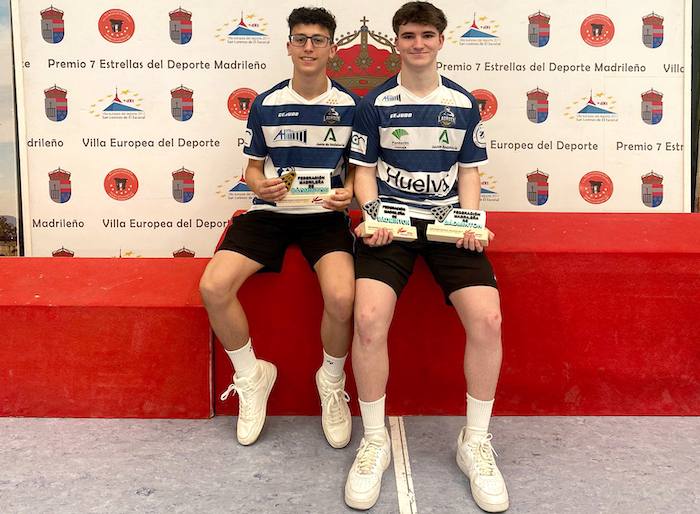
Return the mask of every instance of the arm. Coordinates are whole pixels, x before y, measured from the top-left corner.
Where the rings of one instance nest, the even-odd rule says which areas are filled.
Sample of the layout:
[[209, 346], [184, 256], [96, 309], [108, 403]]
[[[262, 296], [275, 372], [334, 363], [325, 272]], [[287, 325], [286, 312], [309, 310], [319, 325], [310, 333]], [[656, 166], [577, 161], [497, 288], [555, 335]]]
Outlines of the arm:
[[288, 192], [285, 184], [280, 178], [266, 179], [264, 175], [264, 160], [254, 159], [249, 159], [245, 172], [245, 178], [246, 182], [255, 195], [263, 200], [270, 202], [275, 202], [281, 200]]
[[[480, 201], [481, 181], [478, 167], [468, 167], [459, 166], [458, 171], [458, 193], [460, 208], [471, 210], [478, 210]], [[483, 246], [475, 237], [473, 232], [465, 231], [464, 238], [457, 241], [456, 246], [471, 250], [475, 250], [479, 252], [483, 251]], [[489, 241], [493, 240], [494, 234], [489, 231]]]
[[[376, 178], [377, 166], [368, 167], [362, 166], [357, 166], [355, 176], [354, 188], [356, 197], [360, 206], [378, 198], [378, 192]], [[372, 235], [363, 238], [364, 243], [370, 246], [383, 246], [393, 241], [393, 234], [388, 230], [383, 228], [376, 231]], [[355, 230], [357, 237], [361, 237], [361, 232], [358, 226]]]

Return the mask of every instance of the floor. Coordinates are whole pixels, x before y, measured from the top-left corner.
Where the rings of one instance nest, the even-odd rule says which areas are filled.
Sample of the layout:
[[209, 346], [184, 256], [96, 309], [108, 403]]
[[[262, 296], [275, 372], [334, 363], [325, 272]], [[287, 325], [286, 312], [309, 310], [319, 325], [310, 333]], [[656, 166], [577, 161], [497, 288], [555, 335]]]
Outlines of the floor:
[[[236, 444], [233, 417], [218, 417], [208, 420], [136, 420], [0, 418], [0, 513], [121, 513], [132, 512], [333, 513], [354, 512], [343, 503], [343, 486], [360, 438], [360, 419], [354, 419], [354, 435], [349, 447], [337, 451], [325, 444], [318, 417], [270, 417], [258, 443], [248, 448]], [[511, 502], [510, 513], [700, 513], [700, 417], [496, 417], [491, 424], [499, 466], [507, 480]], [[384, 476], [382, 494], [372, 513], [477, 513], [482, 511], [472, 501], [466, 480], [454, 462], [456, 438], [464, 419], [457, 417], [390, 417], [397, 451], [393, 460], [401, 465], [398, 476], [392, 464]], [[406, 442], [403, 448], [397, 427], [403, 427]], [[401, 455], [408, 455], [408, 466], [401, 464]]]

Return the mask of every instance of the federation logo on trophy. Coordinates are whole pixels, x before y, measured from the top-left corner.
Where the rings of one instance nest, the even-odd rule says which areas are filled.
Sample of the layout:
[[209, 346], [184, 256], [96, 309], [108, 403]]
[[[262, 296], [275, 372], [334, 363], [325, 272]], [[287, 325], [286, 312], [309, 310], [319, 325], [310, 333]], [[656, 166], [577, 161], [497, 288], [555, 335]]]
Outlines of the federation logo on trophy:
[[470, 92], [476, 98], [478, 105], [481, 121], [487, 121], [494, 117], [498, 109], [498, 103], [494, 94], [485, 89], [477, 89]]
[[127, 41], [133, 36], [135, 29], [135, 24], [133, 19], [130, 14], [123, 10], [119, 9], [110, 9], [102, 14], [98, 22], [98, 30], [104, 39], [112, 43], [123, 43]]
[[179, 249], [172, 252], [173, 257], [176, 258], [194, 258], [195, 256], [195, 252], [183, 246]]
[[109, 172], [104, 179], [104, 188], [107, 194], [112, 198], [119, 201], [125, 201], [131, 199], [136, 193], [138, 189], [138, 180], [135, 174], [129, 170], [124, 168], [118, 168]]
[[497, 21], [486, 16], [477, 16], [475, 11], [470, 25], [468, 21], [454, 29], [447, 32], [446, 38], [452, 42], [460, 45], [479, 46], [493, 46], [501, 44], [500, 38], [496, 35], [500, 26]]
[[580, 34], [584, 42], [593, 47], [601, 47], [607, 45], [614, 38], [615, 28], [611, 19], [604, 15], [600, 14], [593, 14], [584, 19], [580, 27]]
[[362, 206], [363, 222], [358, 226], [362, 237], [370, 236], [380, 229], [385, 229], [392, 233], [393, 239], [400, 241], [413, 241], [417, 239], [417, 229], [411, 225], [408, 207], [404, 205], [395, 203], [386, 203], [377, 199], [366, 203]]
[[59, 249], [52, 251], [52, 257], [74, 257], [74, 253], [73, 251], [62, 246]]
[[45, 98], [45, 113], [48, 119], [56, 122], [60, 122], [66, 119], [68, 112], [67, 91], [55, 85], [52, 87], [44, 90]]
[[662, 120], [663, 114], [663, 94], [653, 89], [650, 89], [641, 95], [642, 99], [641, 112], [642, 120], [646, 123], [652, 125], [658, 124]]
[[663, 176], [651, 171], [651, 172], [641, 176], [641, 198], [644, 205], [651, 208], [655, 208], [661, 205], [663, 198]]
[[229, 95], [227, 104], [230, 114], [237, 119], [244, 121], [247, 121], [253, 101], [258, 95], [255, 91], [249, 88], [240, 88], [235, 90]]
[[64, 170], [59, 167], [48, 174], [49, 178], [49, 192], [51, 200], [60, 204], [68, 202], [71, 197], [71, 187], [70, 172]]
[[479, 171], [481, 185], [480, 192], [480, 200], [483, 202], [500, 202], [500, 195], [497, 190], [497, 181], [495, 177], [491, 175], [487, 175], [484, 171]]
[[179, 7], [179, 8], [173, 11], [169, 12], [169, 28], [170, 38], [174, 43], [182, 45], [190, 42], [192, 38], [192, 23], [191, 19], [192, 13]]
[[569, 119], [579, 121], [588, 121], [605, 122], [618, 121], [618, 115], [614, 110], [617, 101], [611, 96], [606, 94], [602, 91], [598, 91], [594, 96], [591, 89], [588, 95], [577, 99], [572, 102], [565, 108], [564, 115]]
[[592, 204], [601, 204], [609, 200], [613, 192], [613, 185], [612, 181], [608, 175], [600, 171], [593, 171], [586, 174], [580, 179], [579, 186], [579, 190], [580, 194], [584, 200]]
[[318, 171], [298, 170], [292, 167], [278, 169], [278, 174], [286, 186], [288, 193], [280, 200], [275, 203], [279, 207], [304, 207], [312, 205], [319, 205], [335, 193], [331, 187], [331, 171]]
[[254, 13], [249, 13], [245, 14], [241, 12], [240, 18], [236, 18], [232, 19], [216, 29], [215, 36], [217, 40], [230, 44], [243, 44], [247, 45], [256, 44], [270, 44], [270, 38], [265, 32], [267, 29], [267, 23], [265, 19], [258, 16]]
[[194, 172], [193, 172], [183, 167], [178, 170], [172, 172], [172, 195], [175, 200], [180, 203], [187, 203], [191, 201], [194, 196], [195, 191]]
[[549, 186], [548, 181], [549, 175], [537, 169], [533, 172], [526, 174], [527, 182], [527, 198], [529, 203], [536, 206], [544, 205], [548, 199]]
[[362, 97], [369, 91], [397, 73], [400, 68], [400, 58], [392, 42], [393, 36], [369, 29], [367, 24], [370, 20], [364, 16], [359, 20], [362, 24], [359, 29], [339, 35], [337, 42], [338, 50], [336, 54], [327, 64], [327, 72], [328, 76]]
[[658, 48], [663, 42], [664, 33], [663, 22], [664, 18], [661, 16], [652, 12], [652, 13], [642, 18], [643, 23], [642, 30], [642, 40], [645, 46], [649, 48]]
[[41, 18], [41, 29], [42, 37], [47, 43], [54, 44], [59, 43], [63, 40], [65, 32], [63, 16], [64, 12], [52, 6], [46, 9], [45, 9], [40, 12]]
[[435, 223], [427, 225], [426, 234], [427, 239], [431, 241], [444, 242], [453, 244], [464, 237], [466, 230], [474, 233], [475, 239], [479, 241], [483, 246], [488, 246], [489, 240], [488, 232], [485, 225], [486, 219], [486, 215], [485, 211], [479, 210], [470, 210], [451, 207], [453, 206], [437, 206], [430, 209], [435, 218]]
[[528, 120], [536, 124], [543, 123], [548, 117], [548, 97], [549, 93], [539, 88], [532, 89], [526, 93], [527, 97], [526, 110]]
[[546, 46], [550, 38], [550, 16], [539, 11], [536, 13], [528, 16], [528, 40], [531, 45], [538, 48]]
[[178, 121], [187, 121], [191, 119], [193, 115], [193, 90], [182, 85], [177, 88], [171, 90], [171, 113], [174, 119]]
[[105, 119], [145, 119], [146, 115], [145, 111], [140, 108], [142, 104], [143, 100], [140, 94], [134, 91], [127, 89], [119, 91], [115, 88], [114, 95], [109, 93], [98, 99], [91, 106], [89, 111], [93, 116]]

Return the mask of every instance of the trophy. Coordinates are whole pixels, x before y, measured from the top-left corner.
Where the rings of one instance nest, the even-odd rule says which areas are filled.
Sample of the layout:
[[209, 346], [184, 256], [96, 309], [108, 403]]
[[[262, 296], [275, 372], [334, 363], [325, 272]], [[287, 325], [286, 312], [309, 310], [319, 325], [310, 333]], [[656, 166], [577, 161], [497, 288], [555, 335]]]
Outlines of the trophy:
[[488, 246], [489, 240], [489, 236], [488, 231], [485, 226], [486, 215], [485, 211], [460, 209], [449, 206], [441, 206], [430, 209], [436, 219], [435, 223], [427, 225], [426, 238], [431, 241], [454, 243], [458, 240], [464, 238], [465, 231], [474, 232], [476, 240], [480, 242], [482, 246]]
[[390, 203], [384, 203], [377, 199], [363, 205], [363, 221], [359, 226], [361, 233], [361, 237], [371, 236], [376, 231], [381, 228], [385, 228], [391, 232], [394, 240], [405, 241], [413, 241], [417, 239], [417, 235], [416, 228], [411, 225], [407, 207], [403, 205]]
[[325, 199], [330, 198], [333, 194], [331, 187], [331, 171], [304, 171], [293, 168], [286, 168], [281, 170], [280, 177], [284, 183], [288, 191], [287, 195], [275, 203], [279, 207], [304, 207], [314, 205], [321, 205]]

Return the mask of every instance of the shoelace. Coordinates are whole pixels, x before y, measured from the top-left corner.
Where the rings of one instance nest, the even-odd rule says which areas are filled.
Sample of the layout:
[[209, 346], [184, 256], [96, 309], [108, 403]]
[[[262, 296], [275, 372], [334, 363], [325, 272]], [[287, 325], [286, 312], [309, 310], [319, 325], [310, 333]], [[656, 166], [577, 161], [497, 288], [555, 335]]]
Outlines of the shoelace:
[[358, 450], [357, 468], [360, 474], [369, 474], [373, 472], [377, 465], [379, 460], [379, 454], [382, 450], [382, 446], [381, 443], [374, 441], [363, 441], [363, 443]]
[[326, 407], [329, 413], [329, 422], [332, 424], [340, 424], [343, 420], [342, 416], [341, 401], [350, 402], [350, 397], [346, 391], [339, 389], [325, 389], [322, 401], [323, 406]]
[[252, 402], [248, 401], [248, 392], [252, 393], [253, 388], [249, 381], [241, 378], [238, 384], [231, 383], [226, 390], [221, 394], [220, 398], [223, 402], [230, 396], [235, 396], [236, 392], [239, 396], [239, 416], [245, 419], [251, 418], [253, 415], [253, 409]]
[[494, 476], [496, 467], [494, 456], [499, 456], [492, 446], [490, 442], [492, 438], [492, 434], [489, 433], [482, 439], [478, 443], [475, 449], [475, 454], [476, 460], [475, 464], [481, 476]]

